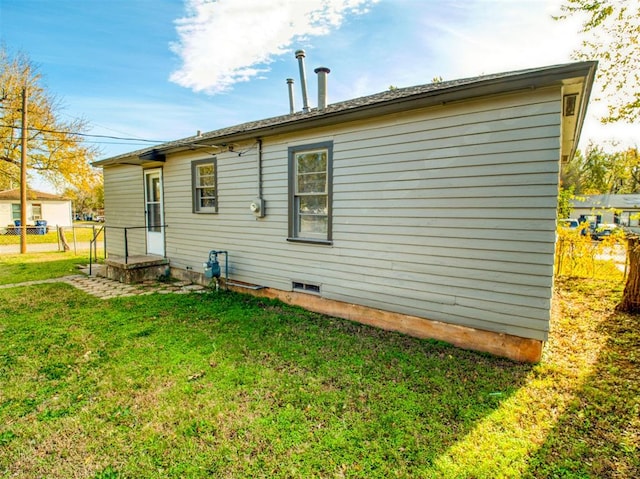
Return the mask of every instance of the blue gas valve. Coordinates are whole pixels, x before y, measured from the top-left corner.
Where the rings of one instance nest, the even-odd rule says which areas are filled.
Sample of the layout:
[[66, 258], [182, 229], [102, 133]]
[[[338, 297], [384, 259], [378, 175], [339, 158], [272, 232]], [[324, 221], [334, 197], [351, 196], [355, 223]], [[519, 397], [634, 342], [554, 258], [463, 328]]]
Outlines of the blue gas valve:
[[205, 277], [211, 279], [215, 278], [216, 288], [217, 290], [219, 286], [219, 282], [218, 280], [221, 276], [221, 266], [218, 260], [218, 255], [223, 254], [224, 256], [224, 280], [223, 284], [227, 287], [229, 276], [229, 271], [228, 252], [221, 250], [211, 250], [209, 253], [209, 258], [207, 262], [203, 263]]
[[212, 250], [209, 254], [209, 258], [207, 262], [203, 264], [204, 268], [204, 273], [206, 278], [219, 278], [221, 274], [221, 270], [220, 265], [218, 261], [218, 251]]

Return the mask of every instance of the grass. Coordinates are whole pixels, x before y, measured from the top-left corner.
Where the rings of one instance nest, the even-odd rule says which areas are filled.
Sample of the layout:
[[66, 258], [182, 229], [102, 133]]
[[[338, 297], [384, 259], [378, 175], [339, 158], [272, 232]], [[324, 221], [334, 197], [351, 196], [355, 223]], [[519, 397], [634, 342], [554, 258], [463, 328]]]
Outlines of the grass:
[[23, 255], [19, 254], [4, 255], [0, 256], [0, 285], [7, 284], [61, 277], [69, 275], [78, 274], [78, 265], [84, 264], [88, 264], [88, 253], [80, 255], [73, 254], [72, 252], [49, 252], [45, 253], [37, 253]]
[[[637, 318], [611, 312], [623, 289], [619, 282], [596, 280], [561, 280], [557, 282], [554, 329], [542, 363], [528, 366], [486, 355], [459, 350], [441, 342], [420, 340], [312, 313], [267, 300], [223, 292], [202, 294], [141, 296], [99, 301], [63, 283], [0, 290], [0, 467], [0, 477], [97, 478], [161, 477], [390, 478], [624, 478], [640, 476], [640, 393]], [[53, 274], [63, 268], [53, 262], [39, 263]], [[11, 265], [0, 258], [0, 271]]]

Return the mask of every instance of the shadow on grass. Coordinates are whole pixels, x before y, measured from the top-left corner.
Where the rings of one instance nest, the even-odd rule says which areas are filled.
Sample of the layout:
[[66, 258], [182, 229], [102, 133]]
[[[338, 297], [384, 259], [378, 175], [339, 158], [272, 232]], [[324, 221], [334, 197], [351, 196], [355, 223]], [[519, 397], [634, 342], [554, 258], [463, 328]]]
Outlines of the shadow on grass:
[[[434, 462], [522, 387], [532, 370], [532, 366], [454, 348], [441, 342], [421, 340], [309, 312], [277, 302], [228, 293], [142, 296], [97, 302], [64, 285], [44, 285], [17, 293], [0, 290], [3, 336], [8, 338], [0, 350], [10, 366], [0, 378], [0, 390], [5, 390], [0, 409], [0, 422], [11, 425], [2, 431], [6, 439], [4, 459], [0, 460], [0, 472], [24, 471], [56, 477], [81, 470], [93, 475], [111, 469], [126, 477], [146, 477], [160, 473], [164, 477], [442, 477]], [[43, 453], [61, 447], [67, 460], [62, 462]], [[61, 434], [70, 440], [61, 445], [53, 437]], [[8, 386], [21, 381], [30, 385], [21, 389]], [[41, 438], [35, 448], [33, 438]]]
[[616, 478], [623, 479], [640, 477], [640, 317], [612, 312], [597, 328], [597, 332], [607, 337], [591, 372], [584, 380], [544, 443], [531, 460], [527, 477], [544, 478], [596, 478], [601, 479]]

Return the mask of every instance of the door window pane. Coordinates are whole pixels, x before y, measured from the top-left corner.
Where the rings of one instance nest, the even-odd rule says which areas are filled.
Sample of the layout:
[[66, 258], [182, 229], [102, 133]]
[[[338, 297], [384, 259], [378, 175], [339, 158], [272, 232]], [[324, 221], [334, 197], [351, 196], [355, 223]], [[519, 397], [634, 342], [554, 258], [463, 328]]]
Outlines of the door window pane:
[[159, 203], [150, 203], [147, 207], [147, 222], [148, 230], [152, 232], [160, 232], [162, 223], [161, 218], [161, 212]]
[[159, 176], [154, 176], [148, 175], [148, 189], [147, 194], [148, 194], [147, 198], [149, 202], [156, 202], [160, 201], [161, 194], [160, 189], [160, 180]]

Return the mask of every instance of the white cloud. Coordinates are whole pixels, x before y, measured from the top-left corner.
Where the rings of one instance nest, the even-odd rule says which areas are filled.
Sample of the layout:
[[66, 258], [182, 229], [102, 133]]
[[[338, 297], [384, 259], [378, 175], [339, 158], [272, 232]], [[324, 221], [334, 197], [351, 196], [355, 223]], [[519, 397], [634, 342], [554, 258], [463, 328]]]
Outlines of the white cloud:
[[560, 13], [560, 2], [556, 0], [530, 0], [514, 2], [502, 0], [485, 0], [466, 3], [461, 14], [465, 20], [448, 23], [445, 18], [424, 21], [429, 26], [424, 30], [430, 33], [429, 41], [437, 45], [436, 51], [446, 52], [446, 58], [443, 54], [442, 62], [451, 78], [476, 75], [535, 67], [571, 61], [570, 53], [580, 45], [577, 33], [579, 26], [577, 19], [556, 21], [551, 17]]
[[378, 0], [187, 0], [188, 15], [175, 21], [179, 40], [170, 47], [182, 59], [182, 66], [169, 77], [171, 81], [198, 92], [202, 91], [213, 94], [228, 90], [234, 83], [248, 81], [269, 70], [268, 65], [276, 56], [286, 53], [294, 40], [327, 34], [341, 25], [346, 14], [364, 14], [370, 5]]

